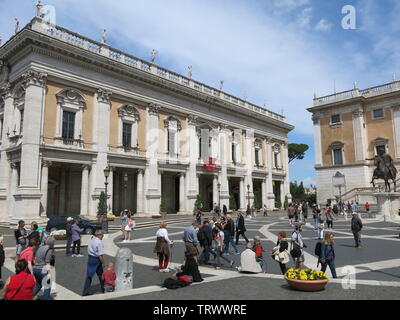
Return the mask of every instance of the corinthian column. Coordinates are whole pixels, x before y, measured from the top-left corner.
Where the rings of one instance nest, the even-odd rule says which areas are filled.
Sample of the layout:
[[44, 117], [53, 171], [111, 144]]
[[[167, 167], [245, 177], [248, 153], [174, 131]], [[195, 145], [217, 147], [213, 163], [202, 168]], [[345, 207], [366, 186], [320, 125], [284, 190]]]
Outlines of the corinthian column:
[[81, 192], [80, 215], [84, 216], [88, 215], [88, 200], [89, 192], [88, 194], [89, 188], [89, 165], [84, 165], [82, 168], [82, 173]]

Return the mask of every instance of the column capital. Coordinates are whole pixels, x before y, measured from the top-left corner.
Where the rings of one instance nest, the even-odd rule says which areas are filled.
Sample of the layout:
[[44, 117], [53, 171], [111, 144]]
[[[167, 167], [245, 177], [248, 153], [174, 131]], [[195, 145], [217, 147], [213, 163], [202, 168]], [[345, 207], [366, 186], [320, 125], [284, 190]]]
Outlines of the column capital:
[[363, 110], [355, 109], [357, 110], [353, 110], [352, 112], [353, 118], [354, 119], [358, 118], [363, 117], [364, 113]]
[[392, 106], [393, 111], [397, 112], [400, 111], [400, 105], [394, 105], [396, 106]]
[[85, 164], [81, 166], [82, 170], [90, 170], [91, 169], [91, 165], [89, 164]]
[[10, 82], [8, 82], [1, 88], [0, 89], [0, 97], [4, 98], [2, 99], [7, 99], [11, 97], [12, 95], [11, 85]]
[[190, 116], [189, 114], [187, 118], [188, 122], [188, 125], [191, 125], [196, 126], [198, 119], [198, 117], [194, 115], [190, 114]]
[[19, 163], [15, 162], [11, 162], [10, 160], [10, 165], [11, 169], [15, 170], [18, 169], [19, 165]]
[[49, 168], [52, 164], [52, 162], [47, 160], [43, 160], [42, 162], [42, 166], [45, 167]]
[[144, 175], [144, 169], [138, 169], [137, 174], [140, 175]]
[[30, 86], [32, 85], [40, 87], [44, 87], [46, 84], [47, 79], [47, 75], [46, 73], [42, 73], [34, 70], [29, 70], [23, 74], [22, 77], [23, 81], [22, 82], [25, 89]]
[[110, 96], [112, 95], [112, 92], [101, 88], [98, 88], [97, 91], [97, 100], [99, 103], [110, 104], [111, 104]]
[[159, 112], [159, 111], [161, 108], [161, 106], [157, 104], [151, 103], [148, 108], [148, 111], [149, 115], [156, 116], [158, 116]]
[[316, 113], [312, 115], [312, 120], [314, 125], [317, 125], [319, 122], [321, 118], [321, 114], [317, 113]]

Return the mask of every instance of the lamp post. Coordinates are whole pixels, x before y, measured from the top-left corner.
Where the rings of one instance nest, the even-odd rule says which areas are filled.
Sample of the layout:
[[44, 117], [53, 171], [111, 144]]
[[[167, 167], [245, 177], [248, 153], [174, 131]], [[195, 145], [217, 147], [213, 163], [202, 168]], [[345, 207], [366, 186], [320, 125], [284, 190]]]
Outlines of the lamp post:
[[220, 200], [220, 195], [221, 183], [219, 183], [217, 184], [218, 190], [218, 205], [220, 211], [220, 205], [221, 207]]
[[[342, 194], [341, 191], [343, 186], [344, 188], [345, 184], [345, 176], [339, 172], [335, 172], [337, 173], [332, 177], [333, 186], [338, 188], [339, 190], [339, 204], [340, 212], [342, 212], [342, 200], [341, 196]], [[346, 216], [345, 218], [347, 218]]]
[[248, 183], [247, 187], [248, 193], [248, 210], [250, 213], [250, 186]]
[[108, 193], [107, 189], [108, 185], [108, 180], [111, 170], [109, 166], [108, 166], [104, 169], [105, 185], [105, 197], [106, 211], [102, 218], [102, 228], [104, 233], [108, 233], [108, 217], [107, 219], [108, 211]]
[[127, 189], [128, 175], [126, 172], [124, 175], [124, 179], [123, 177], [124, 181], [124, 210], [127, 209], [126, 204], [126, 193]]

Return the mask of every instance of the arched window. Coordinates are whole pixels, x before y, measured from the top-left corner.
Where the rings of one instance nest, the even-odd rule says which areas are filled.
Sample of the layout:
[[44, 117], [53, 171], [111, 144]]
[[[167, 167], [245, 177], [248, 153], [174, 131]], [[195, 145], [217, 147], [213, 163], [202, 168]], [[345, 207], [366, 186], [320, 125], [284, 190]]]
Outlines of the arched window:
[[138, 122], [140, 119], [139, 111], [135, 107], [131, 105], [126, 104], [118, 108], [119, 122], [119, 136], [118, 146], [119, 151], [126, 152], [137, 151], [138, 145]]
[[84, 95], [79, 90], [71, 88], [66, 88], [56, 94], [57, 100], [57, 112], [56, 135], [58, 143], [69, 145], [79, 145], [82, 141], [83, 112], [86, 106], [86, 100]]

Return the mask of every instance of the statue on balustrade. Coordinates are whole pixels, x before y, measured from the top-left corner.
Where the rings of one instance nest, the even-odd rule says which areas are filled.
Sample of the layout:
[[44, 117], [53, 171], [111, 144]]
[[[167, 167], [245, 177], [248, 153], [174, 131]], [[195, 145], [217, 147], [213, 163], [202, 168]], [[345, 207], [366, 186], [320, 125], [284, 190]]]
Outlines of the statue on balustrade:
[[379, 150], [377, 155], [373, 158], [365, 160], [373, 160], [376, 167], [373, 173], [371, 184], [375, 187], [374, 181], [377, 179], [383, 179], [385, 182], [385, 192], [390, 192], [391, 190], [389, 180], [392, 180], [394, 187], [394, 192], [396, 192], [396, 182], [397, 170], [394, 165], [392, 157], [388, 154], [383, 151], [384, 150]]

